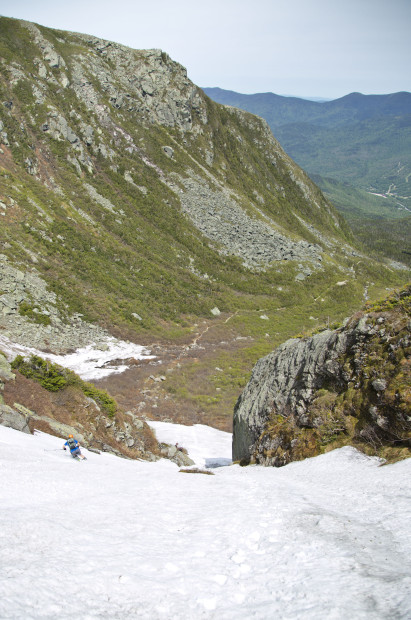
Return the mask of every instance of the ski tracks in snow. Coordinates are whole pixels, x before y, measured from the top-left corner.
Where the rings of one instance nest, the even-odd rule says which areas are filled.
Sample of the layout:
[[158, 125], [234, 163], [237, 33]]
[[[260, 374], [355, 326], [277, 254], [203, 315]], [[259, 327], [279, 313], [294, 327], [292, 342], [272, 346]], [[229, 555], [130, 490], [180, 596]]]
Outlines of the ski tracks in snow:
[[[69, 613], [81, 619], [146, 620], [243, 620], [290, 619], [378, 620], [409, 617], [411, 611], [410, 574], [411, 541], [409, 536], [411, 460], [381, 468], [375, 459], [369, 459], [349, 448], [279, 469], [231, 466], [214, 469], [215, 476], [181, 474], [172, 462], [146, 463], [87, 453], [87, 463], [76, 463], [63, 452], [45, 452], [61, 441], [47, 435], [28, 436], [0, 427], [0, 464], [2, 472], [0, 527], [0, 616], [2, 620], [61, 619]], [[181, 428], [181, 442], [190, 449], [190, 433], [194, 433], [197, 458], [228, 457], [220, 431], [216, 431], [214, 447], [211, 428], [203, 428], [207, 447], [201, 446], [201, 427]]]

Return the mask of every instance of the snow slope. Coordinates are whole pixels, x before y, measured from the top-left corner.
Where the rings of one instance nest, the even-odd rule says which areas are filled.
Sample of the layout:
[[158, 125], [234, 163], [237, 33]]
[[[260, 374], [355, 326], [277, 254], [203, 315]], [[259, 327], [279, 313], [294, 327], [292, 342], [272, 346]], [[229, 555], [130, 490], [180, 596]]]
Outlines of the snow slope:
[[147, 422], [155, 432], [158, 441], [173, 445], [177, 443], [182, 447], [189, 450], [189, 455], [196, 464], [202, 467], [213, 468], [232, 464], [231, 454], [232, 450], [232, 434], [215, 429], [211, 427], [199, 424], [191, 426], [186, 426], [170, 423], [147, 420]]
[[[227, 620], [258, 619], [398, 619], [411, 617], [411, 543], [409, 526], [411, 513], [411, 459], [386, 467], [348, 447], [279, 469], [231, 466], [212, 469], [215, 475], [183, 474], [170, 460], [151, 463], [121, 459], [111, 455], [86, 453], [88, 461], [77, 462], [60, 449], [62, 440], [40, 433], [30, 436], [0, 426], [0, 616], [2, 620], [79, 618], [83, 620], [106, 619], [186, 620], [209, 619]], [[175, 425], [173, 437], [190, 450], [192, 441], [197, 462], [230, 458], [230, 435], [225, 438], [204, 426], [188, 431]], [[171, 429], [157, 428], [157, 433], [171, 433]]]

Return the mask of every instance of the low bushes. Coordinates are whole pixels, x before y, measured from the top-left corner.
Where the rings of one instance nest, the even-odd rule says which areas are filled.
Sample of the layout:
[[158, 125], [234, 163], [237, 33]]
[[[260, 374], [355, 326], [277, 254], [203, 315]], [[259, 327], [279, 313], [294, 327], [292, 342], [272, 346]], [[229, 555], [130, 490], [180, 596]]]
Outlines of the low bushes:
[[44, 388], [49, 391], [55, 392], [70, 386], [78, 387], [85, 395], [95, 400], [98, 405], [109, 417], [113, 418], [117, 411], [117, 402], [104, 390], [98, 389], [92, 384], [84, 381], [72, 371], [44, 359], [36, 355], [32, 355], [28, 360], [19, 354], [11, 364], [12, 368], [19, 371], [23, 375], [28, 378], [37, 381]]

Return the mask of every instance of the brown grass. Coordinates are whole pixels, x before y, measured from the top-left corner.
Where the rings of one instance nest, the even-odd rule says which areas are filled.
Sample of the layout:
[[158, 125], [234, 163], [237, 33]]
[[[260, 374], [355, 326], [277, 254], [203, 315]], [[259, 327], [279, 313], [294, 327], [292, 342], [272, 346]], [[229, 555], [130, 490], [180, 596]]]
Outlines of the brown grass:
[[200, 474], [211, 475], [215, 475], [214, 472], [208, 471], [210, 470], [205, 470], [197, 468], [193, 468], [191, 469], [180, 469], [179, 472], [182, 473], [189, 473]]

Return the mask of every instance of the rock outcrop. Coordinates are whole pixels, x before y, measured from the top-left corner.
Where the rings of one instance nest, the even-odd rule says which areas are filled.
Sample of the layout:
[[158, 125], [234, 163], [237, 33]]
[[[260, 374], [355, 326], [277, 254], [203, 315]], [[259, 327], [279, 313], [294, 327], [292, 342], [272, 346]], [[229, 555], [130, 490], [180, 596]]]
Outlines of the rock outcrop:
[[29, 416], [9, 406], [4, 404], [0, 404], [0, 425], [18, 430], [18, 431], [30, 434], [31, 432], [29, 424]]
[[186, 466], [184, 467], [190, 466], [195, 464], [193, 460], [189, 456], [187, 452], [180, 448], [173, 446], [165, 444], [161, 444], [161, 455], [164, 457], [169, 459], [180, 467]]
[[407, 452], [411, 446], [410, 347], [410, 289], [406, 289], [384, 304], [350, 319], [344, 327], [319, 333], [310, 338], [291, 339], [256, 364], [249, 382], [236, 404], [234, 415], [233, 446], [233, 460], [280, 466], [291, 461], [314, 455], [336, 444], [357, 443], [375, 451], [384, 447]]

